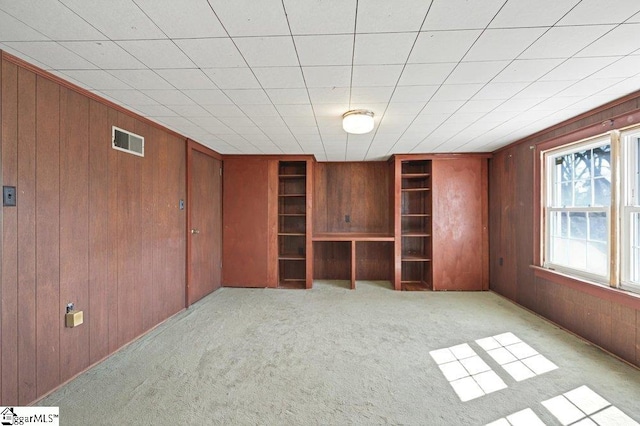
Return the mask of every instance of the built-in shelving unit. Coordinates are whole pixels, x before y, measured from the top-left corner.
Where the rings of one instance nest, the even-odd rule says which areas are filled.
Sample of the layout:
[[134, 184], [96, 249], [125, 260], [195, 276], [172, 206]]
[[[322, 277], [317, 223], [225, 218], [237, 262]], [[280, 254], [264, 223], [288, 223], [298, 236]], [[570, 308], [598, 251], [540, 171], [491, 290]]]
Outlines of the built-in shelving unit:
[[306, 288], [306, 257], [307, 215], [306, 185], [307, 173], [305, 161], [280, 161], [278, 171], [279, 184], [278, 189], [278, 283], [280, 288]]
[[403, 290], [432, 290], [432, 241], [431, 237], [432, 223], [431, 219], [432, 207], [431, 184], [431, 160], [413, 160], [411, 161], [402, 161], [401, 166], [401, 286]]

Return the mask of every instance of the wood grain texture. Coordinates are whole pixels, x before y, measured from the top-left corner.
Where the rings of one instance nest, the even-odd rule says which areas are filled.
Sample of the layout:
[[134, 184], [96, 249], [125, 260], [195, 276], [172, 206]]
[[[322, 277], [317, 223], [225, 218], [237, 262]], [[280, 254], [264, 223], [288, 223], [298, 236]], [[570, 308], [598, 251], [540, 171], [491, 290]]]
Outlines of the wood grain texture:
[[273, 259], [278, 259], [278, 253], [279, 249], [278, 240], [278, 209], [279, 201], [278, 192], [279, 180], [278, 176], [279, 168], [279, 161], [275, 159], [268, 160], [267, 181], [268, 188], [267, 191], [267, 238], [267, 279], [266, 286], [273, 288], [278, 287], [279, 263]]
[[37, 394], [42, 395], [53, 389], [61, 383], [60, 374], [60, 330], [63, 319], [60, 312], [60, 199], [60, 88], [54, 83], [41, 77], [37, 77], [37, 114], [36, 193], [37, 201], [36, 220], [37, 244], [36, 248], [37, 310]]
[[18, 270], [18, 299], [19, 303], [18, 314], [18, 402], [25, 405], [37, 396], [36, 379], [36, 223], [35, 219], [36, 199], [36, 132], [36, 75], [26, 70], [18, 69], [18, 90], [20, 98], [18, 105], [18, 153], [17, 181], [19, 190], [18, 195], [19, 200], [17, 228]]
[[433, 246], [433, 290], [482, 290], [483, 269], [482, 256], [478, 251], [478, 247], [483, 247], [483, 230], [482, 197], [486, 196], [483, 192], [482, 183], [483, 159], [473, 158], [461, 158], [453, 160], [432, 160]]
[[242, 158], [242, 159], [233, 158], [224, 160], [223, 199], [223, 285], [237, 287], [266, 287], [268, 283], [268, 269], [267, 262], [275, 260], [268, 258], [268, 245], [269, 241], [268, 228], [268, 170], [269, 158]]
[[[108, 336], [109, 348], [109, 352], [113, 352], [120, 347], [119, 328], [119, 291], [120, 285], [118, 272], [119, 268], [119, 247], [120, 243], [118, 231], [119, 226], [118, 217], [120, 185], [114, 183], [119, 182], [120, 153], [108, 146], [107, 151], [108, 180], [109, 182], [108, 189], [104, 194], [108, 201], [108, 211], [109, 219], [107, 224], [108, 232], [108, 245], [104, 248], [108, 251], [107, 292], [108, 325], [109, 331]], [[111, 141], [111, 126], [118, 122], [118, 112], [112, 109], [108, 109], [108, 119], [106, 132], [108, 132], [109, 141]]]
[[341, 280], [349, 280], [351, 275], [351, 251], [350, 240], [345, 241], [334, 242], [320, 241], [313, 242], [314, 248], [314, 279]]
[[[2, 366], [2, 386], [0, 397], [5, 405], [11, 405], [18, 404], [19, 393], [18, 388], [18, 316], [17, 312], [18, 302], [18, 291], [17, 286], [18, 276], [17, 263], [18, 259], [17, 240], [18, 236], [17, 232], [18, 208], [3, 208], [2, 237], [2, 274], [0, 306], [0, 312], [2, 332], [2, 343], [3, 349], [0, 354], [0, 362]], [[17, 66], [3, 62], [2, 67], [2, 172], [3, 185], [18, 186], [18, 148], [17, 144], [18, 130], [18, 71]]]
[[[3, 69], [4, 65], [0, 55], [0, 167], [2, 164], [2, 155], [4, 136], [3, 123], [4, 125], [3, 114], [3, 89], [4, 83], [2, 77]], [[2, 381], [3, 383], [2, 355], [0, 355], [0, 401], [2, 398], [3, 388]], [[0, 313], [0, 341], [2, 341], [2, 335], [3, 323], [2, 316]], [[3, 225], [0, 225], [0, 244], [3, 244]], [[3, 223], [4, 209], [0, 209], [0, 223]], [[2, 271], [0, 268], [0, 293], [2, 290]], [[0, 309], [2, 308], [1, 295], [0, 297]]]
[[158, 159], [158, 152], [159, 146], [150, 127], [144, 123], [137, 122], [136, 127], [136, 133], [145, 136], [144, 158], [141, 162], [140, 173], [141, 198], [140, 229], [141, 249], [139, 261], [142, 266], [140, 270], [140, 282], [145, 283], [141, 288], [140, 297], [140, 302], [142, 306], [142, 331], [150, 329], [155, 323], [154, 318], [157, 304], [160, 303], [157, 298], [161, 281], [158, 276], [157, 271], [150, 267], [153, 263], [153, 257], [156, 246], [157, 237], [156, 214], [156, 203], [158, 196], [159, 188], [156, 187], [157, 183], [155, 179], [154, 172]]

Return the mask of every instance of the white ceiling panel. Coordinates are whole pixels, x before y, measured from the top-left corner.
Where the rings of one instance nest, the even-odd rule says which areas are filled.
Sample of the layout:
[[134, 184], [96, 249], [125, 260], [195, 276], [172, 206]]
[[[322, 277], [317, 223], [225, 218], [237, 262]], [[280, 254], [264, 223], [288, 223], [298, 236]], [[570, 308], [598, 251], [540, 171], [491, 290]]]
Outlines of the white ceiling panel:
[[491, 21], [498, 12], [505, 2], [505, 0], [487, 0], [479, 1], [457, 0], [434, 0], [422, 29], [425, 30], [443, 30], [466, 29], [484, 29]]
[[170, 40], [136, 40], [132, 41], [119, 41], [118, 44], [128, 52], [136, 57], [143, 63], [150, 68], [194, 68], [195, 64]]
[[[109, 38], [113, 40], [148, 39], [153, 39], [166, 38], [166, 36], [156, 25], [134, 2], [126, 0], [113, 0], [106, 2], [89, 2], [85, 0], [62, 0], [61, 2], [87, 22]], [[38, 2], [41, 3], [55, 3], [53, 2]]]
[[297, 35], [312, 35], [329, 34], [352, 33], [355, 26], [356, 0], [342, 0], [339, 7], [327, 7], [327, 1], [311, 0], [285, 0], [284, 2], [288, 19], [292, 34]]
[[294, 39], [301, 66], [332, 65], [351, 65], [352, 61], [353, 47], [353, 35], [323, 35], [321, 36], [296, 36]]
[[615, 27], [608, 25], [601, 25], [595, 26], [558, 27], [551, 28], [543, 35], [531, 46], [518, 57], [520, 59], [569, 58], [602, 36]]
[[631, 17], [640, 11], [640, 6], [636, 0], [618, 0], [614, 3], [607, 2], [599, 0], [582, 0], [578, 5], [567, 14], [564, 18], [559, 21], [558, 25], [574, 25], [597, 24], [613, 24], [622, 22]]
[[136, 0], [135, 2], [169, 38], [175, 38], [220, 37], [226, 36], [226, 32], [218, 20], [209, 3], [205, 0], [190, 0], [186, 1], [164, 0]]
[[505, 60], [511, 60], [516, 58], [524, 51], [545, 32], [545, 28], [519, 28], [515, 29], [490, 29], [483, 32], [483, 33], [464, 58], [465, 61]]
[[50, 68], [58, 70], [77, 69], [96, 69], [97, 66], [84, 59], [56, 42], [38, 41], [32, 42], [9, 42], [3, 43], [6, 45], [25, 55], [30, 57]]
[[230, 38], [210, 38], [208, 39], [196, 39], [174, 40], [176, 44], [192, 61], [198, 68], [233, 67], [245, 67], [246, 63], [242, 56]]
[[259, 1], [251, 0], [236, 0], [232, 1], [224, 0], [208, 0], [226, 29], [230, 36], [263, 36], [288, 35], [289, 31], [284, 9], [281, 0], [263, 0]]
[[529, 27], [552, 26], [573, 8], [581, 0], [508, 0], [488, 27], [493, 28]]
[[204, 73], [215, 83], [218, 88], [223, 89], [256, 89], [261, 87], [250, 68], [245, 67], [243, 68], [221, 68], [203, 69]]
[[[383, 0], [266, 0], [262, 1], [190, 0], [183, 2], [164, 0], [116, 0], [109, 2], [74, 0], [47, 2], [0, 0], [0, 48], [33, 64], [224, 153], [310, 153], [321, 159], [381, 159], [394, 152], [444, 152], [494, 149], [598, 105], [640, 89], [640, 4], [635, 0], [619, 0], [615, 5], [599, 0], [409, 0], [398, 2]], [[348, 109], [365, 109], [375, 112], [375, 130], [366, 136], [346, 138], [340, 119]]]
[[482, 32], [479, 30], [463, 30], [459, 31], [435, 31], [421, 32], [418, 37], [408, 62], [415, 63], [459, 62], [462, 59]]
[[182, 90], [213, 90], [217, 89], [216, 85], [199, 69], [160, 69], [155, 71], [158, 74], [176, 88]]
[[437, 85], [442, 84], [450, 73], [452, 72], [456, 65], [455, 63], [441, 63], [437, 64], [409, 64], [405, 67], [398, 85], [402, 86], [413, 85]]
[[267, 89], [276, 88], [305, 88], [305, 82], [300, 67], [282, 67], [254, 67], [252, 68], [255, 75], [263, 88]]
[[383, 0], [360, 0], [358, 4], [357, 32], [364, 33], [387, 32], [418, 31], [431, 4], [431, 0], [404, 0], [400, 2], [394, 2]]
[[244, 38], [237, 38], [233, 39], [238, 48], [250, 67], [281, 66], [298, 66], [298, 61], [291, 37], [246, 37]]
[[404, 64], [407, 60], [409, 53], [418, 34], [419, 33], [398, 33], [384, 34], [380, 33], [372, 34], [357, 34], [355, 40], [354, 65], [383, 64]]

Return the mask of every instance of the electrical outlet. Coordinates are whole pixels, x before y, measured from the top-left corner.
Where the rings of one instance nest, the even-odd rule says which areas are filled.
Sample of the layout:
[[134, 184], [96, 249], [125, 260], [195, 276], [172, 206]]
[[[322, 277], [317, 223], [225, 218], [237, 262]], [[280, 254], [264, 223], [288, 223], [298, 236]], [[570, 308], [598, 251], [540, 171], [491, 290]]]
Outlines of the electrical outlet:
[[346, 223], [350, 223], [350, 215], [345, 215], [345, 221]]
[[16, 187], [12, 186], [3, 186], [3, 206], [16, 206]]

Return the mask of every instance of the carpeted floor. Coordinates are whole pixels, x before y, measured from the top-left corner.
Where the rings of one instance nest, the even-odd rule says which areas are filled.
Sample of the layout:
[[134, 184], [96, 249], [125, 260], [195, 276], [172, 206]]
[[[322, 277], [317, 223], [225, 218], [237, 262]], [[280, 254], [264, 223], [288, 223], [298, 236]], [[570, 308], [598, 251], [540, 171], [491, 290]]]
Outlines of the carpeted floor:
[[[166, 424], [289, 424], [293, 425], [334, 424], [480, 425], [489, 424], [532, 424], [531, 413], [546, 425], [556, 425], [602, 419], [601, 424], [640, 421], [640, 371], [631, 367], [490, 292], [479, 293], [429, 292], [394, 292], [387, 283], [358, 281], [356, 291], [347, 290], [344, 282], [316, 281], [312, 290], [237, 289], [224, 288], [207, 297], [38, 403], [60, 407], [60, 420], [63, 425]], [[587, 395], [586, 409], [572, 399], [584, 386], [602, 398], [596, 402]], [[522, 360], [530, 369], [512, 369], [519, 361], [501, 358], [496, 350]], [[583, 409], [577, 413], [561, 407], [569, 401]], [[545, 359], [547, 363], [532, 363], [534, 352], [537, 360]]]

